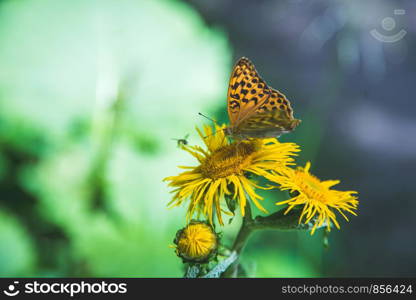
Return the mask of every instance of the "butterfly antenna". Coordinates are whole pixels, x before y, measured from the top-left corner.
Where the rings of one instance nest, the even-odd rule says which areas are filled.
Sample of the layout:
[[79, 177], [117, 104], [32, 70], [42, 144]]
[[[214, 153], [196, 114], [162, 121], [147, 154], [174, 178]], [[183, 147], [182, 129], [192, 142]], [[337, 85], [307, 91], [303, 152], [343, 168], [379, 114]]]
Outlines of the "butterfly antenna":
[[200, 112], [198, 112], [199, 115], [211, 121], [215, 124], [218, 125], [217, 121], [215, 121], [215, 120], [211, 118], [206, 116]]
[[[200, 112], [198, 112], [199, 115], [211, 121], [216, 125], [219, 126], [216, 120], [212, 119], [213, 118], [208, 117]], [[215, 134], [217, 131], [216, 129], [213, 133], [202, 138], [204, 138], [204, 139]]]

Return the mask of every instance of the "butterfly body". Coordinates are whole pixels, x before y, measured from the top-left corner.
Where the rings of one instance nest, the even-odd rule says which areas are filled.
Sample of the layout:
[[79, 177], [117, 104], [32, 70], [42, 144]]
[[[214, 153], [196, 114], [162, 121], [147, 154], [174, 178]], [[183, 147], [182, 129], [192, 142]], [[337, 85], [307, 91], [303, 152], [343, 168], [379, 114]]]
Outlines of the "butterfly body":
[[236, 64], [231, 75], [227, 97], [228, 114], [230, 121], [230, 126], [225, 129], [226, 134], [236, 139], [259, 138], [266, 138], [277, 137], [282, 134], [290, 132], [296, 128], [299, 124], [300, 120], [294, 118], [292, 109], [288, 100], [285, 95], [267, 85], [263, 79], [259, 76], [254, 66], [248, 59], [243, 57]]

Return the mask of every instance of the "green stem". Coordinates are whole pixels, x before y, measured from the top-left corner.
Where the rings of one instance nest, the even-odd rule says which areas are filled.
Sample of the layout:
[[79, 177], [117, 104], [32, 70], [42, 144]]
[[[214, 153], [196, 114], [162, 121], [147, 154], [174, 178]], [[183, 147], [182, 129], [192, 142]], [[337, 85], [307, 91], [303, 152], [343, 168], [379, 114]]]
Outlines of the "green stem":
[[261, 216], [257, 216], [254, 220], [252, 217], [250, 205], [247, 204], [243, 221], [233, 245], [232, 250], [236, 252], [238, 256], [236, 260], [224, 273], [222, 277], [230, 278], [234, 278], [238, 277], [239, 257], [248, 239], [253, 232], [257, 230], [271, 229], [287, 231], [296, 230], [309, 230], [313, 227], [314, 223], [313, 221], [307, 224], [299, 223], [299, 221], [301, 210], [294, 209], [285, 214], [283, 209], [265, 217]]
[[248, 222], [244, 222], [243, 220], [243, 223], [240, 229], [236, 238], [232, 249], [239, 255], [242, 251], [244, 247], [246, 242], [251, 234], [253, 230], [253, 229], [250, 223]]
[[314, 223], [313, 221], [307, 224], [299, 223], [300, 213], [301, 215], [301, 210], [293, 209], [286, 214], [284, 213], [286, 209], [282, 209], [268, 216], [262, 217], [264, 216], [257, 216], [251, 225], [254, 230], [265, 229], [274, 229], [286, 231], [295, 230], [309, 230], [313, 227]]
[[250, 204], [248, 203], [245, 209], [245, 215], [238, 233], [233, 245], [232, 250], [236, 252], [237, 258], [233, 264], [228, 268], [226, 272], [224, 272], [223, 277], [230, 278], [234, 278], [238, 276], [239, 258], [242, 251], [249, 237], [253, 231], [253, 227], [252, 226], [253, 222]]

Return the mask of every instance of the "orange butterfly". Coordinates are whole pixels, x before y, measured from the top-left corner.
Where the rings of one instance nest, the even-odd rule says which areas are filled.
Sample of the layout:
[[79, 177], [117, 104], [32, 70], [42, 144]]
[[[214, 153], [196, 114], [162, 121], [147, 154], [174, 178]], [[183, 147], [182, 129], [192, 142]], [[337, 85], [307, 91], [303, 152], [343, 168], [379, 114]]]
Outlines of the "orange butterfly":
[[301, 120], [295, 119], [293, 115], [293, 111], [289, 102], [285, 95], [267, 85], [257, 72], [253, 64], [246, 58], [244, 57], [239, 59], [234, 68], [229, 83], [227, 98], [228, 115], [230, 122], [230, 126], [225, 129], [226, 133], [236, 139], [257, 138], [264, 138], [279, 137], [281, 134], [293, 131], [299, 124]]

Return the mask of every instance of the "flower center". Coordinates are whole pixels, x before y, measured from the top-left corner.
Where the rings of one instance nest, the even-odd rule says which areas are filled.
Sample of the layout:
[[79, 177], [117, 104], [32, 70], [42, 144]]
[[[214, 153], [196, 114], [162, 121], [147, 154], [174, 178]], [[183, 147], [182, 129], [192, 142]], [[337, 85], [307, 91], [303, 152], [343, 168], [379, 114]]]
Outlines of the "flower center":
[[238, 175], [242, 174], [244, 169], [252, 163], [252, 154], [258, 150], [259, 146], [259, 142], [255, 140], [251, 140], [249, 141], [243, 141], [234, 143], [220, 148], [215, 151], [209, 156], [205, 160], [200, 166], [200, 170], [204, 177], [213, 179], [217, 179], [227, 177], [231, 175]]
[[300, 179], [299, 181], [298, 179], [298, 185], [302, 188], [302, 192], [307, 195], [308, 198], [325, 203], [326, 201], [325, 192], [326, 194], [326, 189], [323, 188], [321, 182], [317, 178], [310, 174], [306, 174], [302, 172], [299, 172], [298, 175]]

